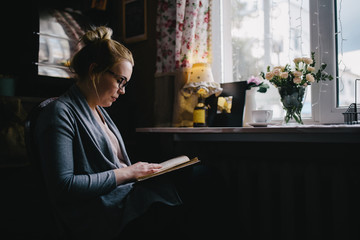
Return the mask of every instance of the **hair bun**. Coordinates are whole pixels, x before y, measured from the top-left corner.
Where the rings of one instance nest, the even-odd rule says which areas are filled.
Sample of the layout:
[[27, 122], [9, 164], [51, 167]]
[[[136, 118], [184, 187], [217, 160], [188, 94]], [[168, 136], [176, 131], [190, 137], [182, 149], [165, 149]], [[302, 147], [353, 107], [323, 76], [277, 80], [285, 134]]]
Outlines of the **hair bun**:
[[113, 33], [112, 29], [102, 26], [100, 27], [96, 27], [89, 31], [87, 31], [81, 39], [84, 43], [86, 45], [98, 42], [102, 40], [110, 40]]

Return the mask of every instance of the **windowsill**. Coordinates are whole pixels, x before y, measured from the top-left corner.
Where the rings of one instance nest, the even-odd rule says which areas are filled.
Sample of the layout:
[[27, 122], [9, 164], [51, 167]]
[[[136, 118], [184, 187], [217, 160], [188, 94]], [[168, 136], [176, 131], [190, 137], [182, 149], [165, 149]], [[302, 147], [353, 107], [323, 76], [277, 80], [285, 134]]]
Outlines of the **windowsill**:
[[140, 128], [136, 128], [136, 132], [143, 132], [166, 133], [230, 133], [253, 132], [301, 132], [305, 129], [309, 129], [309, 131], [314, 132], [335, 132], [347, 132], [351, 131], [360, 132], [360, 124], [356, 125], [336, 124], [331, 125], [317, 124], [305, 124], [303, 125], [292, 126], [276, 125], [270, 125], [267, 127], [156, 127]]
[[174, 141], [228, 141], [251, 142], [321, 142], [344, 143], [360, 143], [360, 125], [348, 125], [342, 124], [340, 125], [313, 125], [287, 126], [277, 126], [275, 125], [267, 127], [201, 127], [197, 128], [185, 127], [165, 127], [143, 128], [137, 128], [136, 133], [148, 133], [167, 134], [173, 136]]

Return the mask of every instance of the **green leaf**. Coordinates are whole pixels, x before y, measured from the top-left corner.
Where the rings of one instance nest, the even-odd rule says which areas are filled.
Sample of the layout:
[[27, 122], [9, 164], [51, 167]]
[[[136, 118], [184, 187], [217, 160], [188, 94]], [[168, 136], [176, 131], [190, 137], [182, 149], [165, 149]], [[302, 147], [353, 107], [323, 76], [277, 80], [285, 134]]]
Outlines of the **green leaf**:
[[264, 93], [268, 92], [267, 91], [267, 88], [261, 87], [260, 86], [257, 92]]

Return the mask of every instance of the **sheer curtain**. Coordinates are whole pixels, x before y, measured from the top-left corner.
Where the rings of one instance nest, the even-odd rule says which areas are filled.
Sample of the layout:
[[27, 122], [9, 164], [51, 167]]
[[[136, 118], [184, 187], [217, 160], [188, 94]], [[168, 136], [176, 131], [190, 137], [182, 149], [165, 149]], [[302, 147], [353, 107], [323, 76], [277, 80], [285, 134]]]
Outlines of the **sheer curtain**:
[[188, 126], [192, 125], [192, 113], [197, 99], [195, 95], [187, 98], [181, 94], [182, 87], [186, 84], [187, 80], [188, 71], [194, 63], [211, 63], [211, 29], [210, 20], [211, 0], [158, 0], [157, 23], [157, 44], [156, 81], [173, 76], [174, 80], [173, 88], [174, 92], [174, 97], [172, 123], [173, 126]]

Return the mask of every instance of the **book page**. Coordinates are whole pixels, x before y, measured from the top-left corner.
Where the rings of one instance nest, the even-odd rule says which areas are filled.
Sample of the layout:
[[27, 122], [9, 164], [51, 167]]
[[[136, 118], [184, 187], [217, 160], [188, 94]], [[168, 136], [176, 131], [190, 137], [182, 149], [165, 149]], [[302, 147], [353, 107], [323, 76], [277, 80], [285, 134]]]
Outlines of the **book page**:
[[165, 170], [178, 165], [189, 161], [191, 160], [186, 156], [178, 156], [180, 157], [173, 158], [159, 164], [161, 165], [162, 165], [162, 166], [161, 170]]

